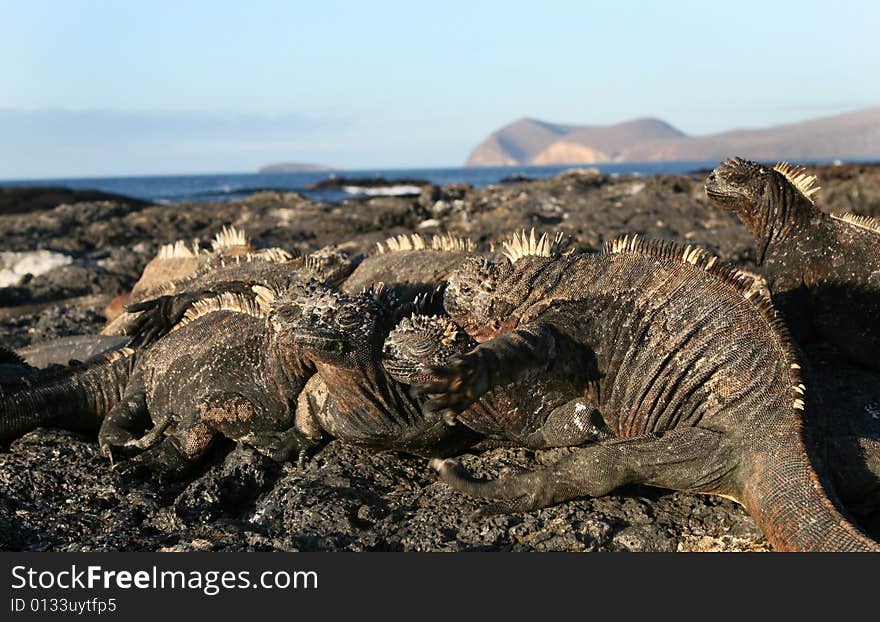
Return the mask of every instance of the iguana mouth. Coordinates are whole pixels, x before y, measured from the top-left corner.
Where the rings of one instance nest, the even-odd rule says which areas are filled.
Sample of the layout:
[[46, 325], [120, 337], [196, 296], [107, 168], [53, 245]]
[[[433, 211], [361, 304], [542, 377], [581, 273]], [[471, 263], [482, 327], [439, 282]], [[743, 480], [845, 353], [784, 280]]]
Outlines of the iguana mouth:
[[711, 188], [706, 184], [705, 190], [708, 197], [720, 207], [725, 207], [733, 205], [737, 201], [738, 197], [734, 195], [726, 193], [716, 189]]
[[295, 331], [292, 336], [292, 340], [301, 347], [308, 349], [327, 352], [342, 353], [345, 347], [344, 341], [337, 335], [332, 333], [318, 333], [313, 331], [307, 332]]
[[439, 377], [421, 368], [414, 367], [412, 363], [404, 361], [397, 361], [393, 359], [384, 359], [383, 366], [390, 375], [399, 381], [408, 384], [418, 384], [437, 381]]

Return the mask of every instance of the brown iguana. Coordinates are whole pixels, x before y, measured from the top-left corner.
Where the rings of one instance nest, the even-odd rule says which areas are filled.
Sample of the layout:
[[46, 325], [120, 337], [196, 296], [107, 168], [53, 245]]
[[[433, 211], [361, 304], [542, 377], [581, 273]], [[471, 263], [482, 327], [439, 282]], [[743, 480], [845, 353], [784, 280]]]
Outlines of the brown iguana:
[[[545, 370], [522, 381], [494, 388], [458, 416], [458, 420], [487, 438], [509, 445], [537, 448], [578, 445], [612, 436], [598, 410], [586, 406], [596, 398], [583, 400], [584, 388], [581, 383], [596, 373], [584, 371], [596, 363], [588, 360], [574, 370], [565, 361], [578, 358], [558, 354]], [[412, 385], [428, 383], [437, 380], [430, 368], [444, 365], [451, 356], [465, 354], [478, 344], [446, 315], [414, 315], [400, 322], [386, 339], [383, 352], [383, 365], [391, 377], [402, 383]], [[848, 426], [826, 426], [830, 469], [835, 487], [844, 502], [858, 505], [880, 501], [880, 439], [877, 435], [877, 426], [866, 425], [866, 421], [853, 421]], [[580, 372], [580, 378], [575, 377], [575, 371]]]
[[394, 284], [395, 292], [401, 299], [411, 299], [420, 294], [427, 294], [444, 283], [449, 273], [474, 251], [475, 245], [472, 241], [448, 235], [435, 235], [428, 239], [418, 234], [403, 234], [378, 243], [375, 252], [365, 258], [352, 258], [343, 251], [328, 247], [306, 257], [275, 258], [275, 252], [268, 255], [252, 254], [247, 256], [247, 261], [223, 262], [222, 266], [210, 265], [188, 279], [166, 283], [155, 292], [158, 296], [128, 306], [129, 316], [114, 323], [112, 330], [133, 336], [134, 345], [145, 345], [159, 338], [177, 324], [189, 308], [201, 299], [215, 299], [225, 291], [255, 300], [251, 287], [257, 286], [280, 292], [291, 286], [295, 280], [318, 278], [351, 293], [358, 293], [378, 282]]
[[804, 420], [806, 401], [798, 357], [760, 279], [724, 264], [701, 248], [628, 236], [608, 244], [601, 253], [552, 258], [547, 238], [537, 243], [519, 235], [508, 246], [510, 259], [498, 262], [471, 260], [449, 279], [444, 302], [451, 316], [462, 326], [483, 327], [480, 346], [431, 371], [442, 379], [420, 387], [431, 396], [425, 408], [433, 412], [461, 413], [489, 390], [543, 369], [560, 354], [560, 345], [578, 344], [596, 359], [592, 408], [596, 408], [615, 437], [578, 448], [551, 467], [489, 481], [472, 478], [455, 460], [433, 460], [442, 480], [471, 495], [505, 500], [497, 507], [509, 511], [529, 511], [578, 497], [603, 495], [625, 484], [634, 483], [731, 497], [744, 505], [775, 548], [785, 550], [880, 550], [878, 546], [845, 517], [823, 469], [810, 456], [812, 446]]
[[[493, 388], [458, 416], [459, 421], [489, 439], [535, 449], [564, 446], [574, 446], [612, 436], [596, 408], [587, 405], [594, 401], [581, 398], [592, 389], [591, 379], [596, 375], [594, 357], [574, 343], [569, 352], [559, 351], [546, 367], [516, 382]], [[465, 354], [478, 344], [446, 315], [413, 314], [399, 322], [385, 340], [382, 357], [383, 366], [390, 376], [400, 383], [411, 385], [424, 384], [438, 379], [430, 368], [441, 366], [452, 356]]]
[[816, 178], [801, 168], [782, 163], [771, 168], [739, 158], [732, 158], [719, 165], [708, 177], [705, 186], [708, 197], [719, 208], [735, 212], [756, 239], [758, 247], [757, 259], [767, 276], [774, 299], [800, 340], [807, 338], [810, 326], [855, 362], [878, 369], [877, 351], [880, 347], [880, 223], [870, 218], [851, 214], [837, 215], [826, 214], [815, 205]]
[[375, 449], [392, 449], [424, 456], [446, 456], [471, 446], [480, 436], [463, 426], [450, 427], [435, 417], [426, 418], [422, 411], [422, 401], [412, 394], [409, 386], [396, 381], [382, 366], [381, 355], [384, 340], [398, 318], [414, 307], [410, 304], [401, 304], [391, 289], [379, 285], [361, 294], [353, 294], [318, 285], [310, 294], [299, 299], [300, 314], [289, 318], [291, 335], [304, 359], [316, 368], [316, 373], [309, 381], [300, 396], [296, 419], [298, 429], [312, 439], [318, 440], [326, 433], [347, 442]]

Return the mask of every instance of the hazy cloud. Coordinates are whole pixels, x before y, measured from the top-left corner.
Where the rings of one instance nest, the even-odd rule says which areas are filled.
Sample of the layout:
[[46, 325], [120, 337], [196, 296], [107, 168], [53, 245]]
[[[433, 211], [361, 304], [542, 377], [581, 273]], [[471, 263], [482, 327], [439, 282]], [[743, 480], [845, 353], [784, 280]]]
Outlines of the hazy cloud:
[[338, 118], [317, 119], [295, 114], [268, 115], [187, 111], [183, 112], [51, 109], [31, 111], [0, 107], [0, 179], [61, 176], [126, 174], [159, 171], [171, 172], [248, 170], [282, 153], [287, 158], [308, 157], [322, 138], [343, 133], [354, 124], [354, 119]]

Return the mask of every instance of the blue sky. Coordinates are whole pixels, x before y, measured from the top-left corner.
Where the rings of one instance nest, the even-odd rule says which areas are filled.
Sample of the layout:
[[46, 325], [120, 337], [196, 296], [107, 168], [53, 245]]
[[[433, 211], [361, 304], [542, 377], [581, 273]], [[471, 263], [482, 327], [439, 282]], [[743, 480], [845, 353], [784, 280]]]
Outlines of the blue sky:
[[152, 1], [148, 3], [71, 0], [0, 0], [0, 179], [139, 174], [248, 171], [273, 161], [319, 162], [343, 168], [460, 166], [471, 148], [493, 130], [524, 115], [562, 123], [612, 123], [643, 116], [658, 116], [691, 135], [794, 121], [880, 104], [879, 53], [880, 3], [874, 1], [722, 2], [510, 2], [410, 2]]

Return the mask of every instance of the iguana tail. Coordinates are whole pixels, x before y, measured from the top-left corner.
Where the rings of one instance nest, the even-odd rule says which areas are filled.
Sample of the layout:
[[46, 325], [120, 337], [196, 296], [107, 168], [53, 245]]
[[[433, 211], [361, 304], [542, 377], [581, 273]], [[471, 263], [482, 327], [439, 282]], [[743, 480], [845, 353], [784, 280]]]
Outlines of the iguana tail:
[[741, 500], [775, 549], [782, 551], [880, 551], [880, 545], [860, 530], [845, 514], [830, 484], [820, 477], [809, 456], [803, 430], [798, 426], [791, 426], [766, 435], [755, 447], [753, 452], [746, 459], [746, 471]]
[[103, 417], [120, 400], [137, 357], [132, 349], [124, 348], [90, 364], [69, 367], [62, 370], [48, 369], [29, 378], [21, 388], [6, 394], [0, 391], [0, 439], [15, 438], [40, 426], [51, 425], [74, 430], [97, 430]]

